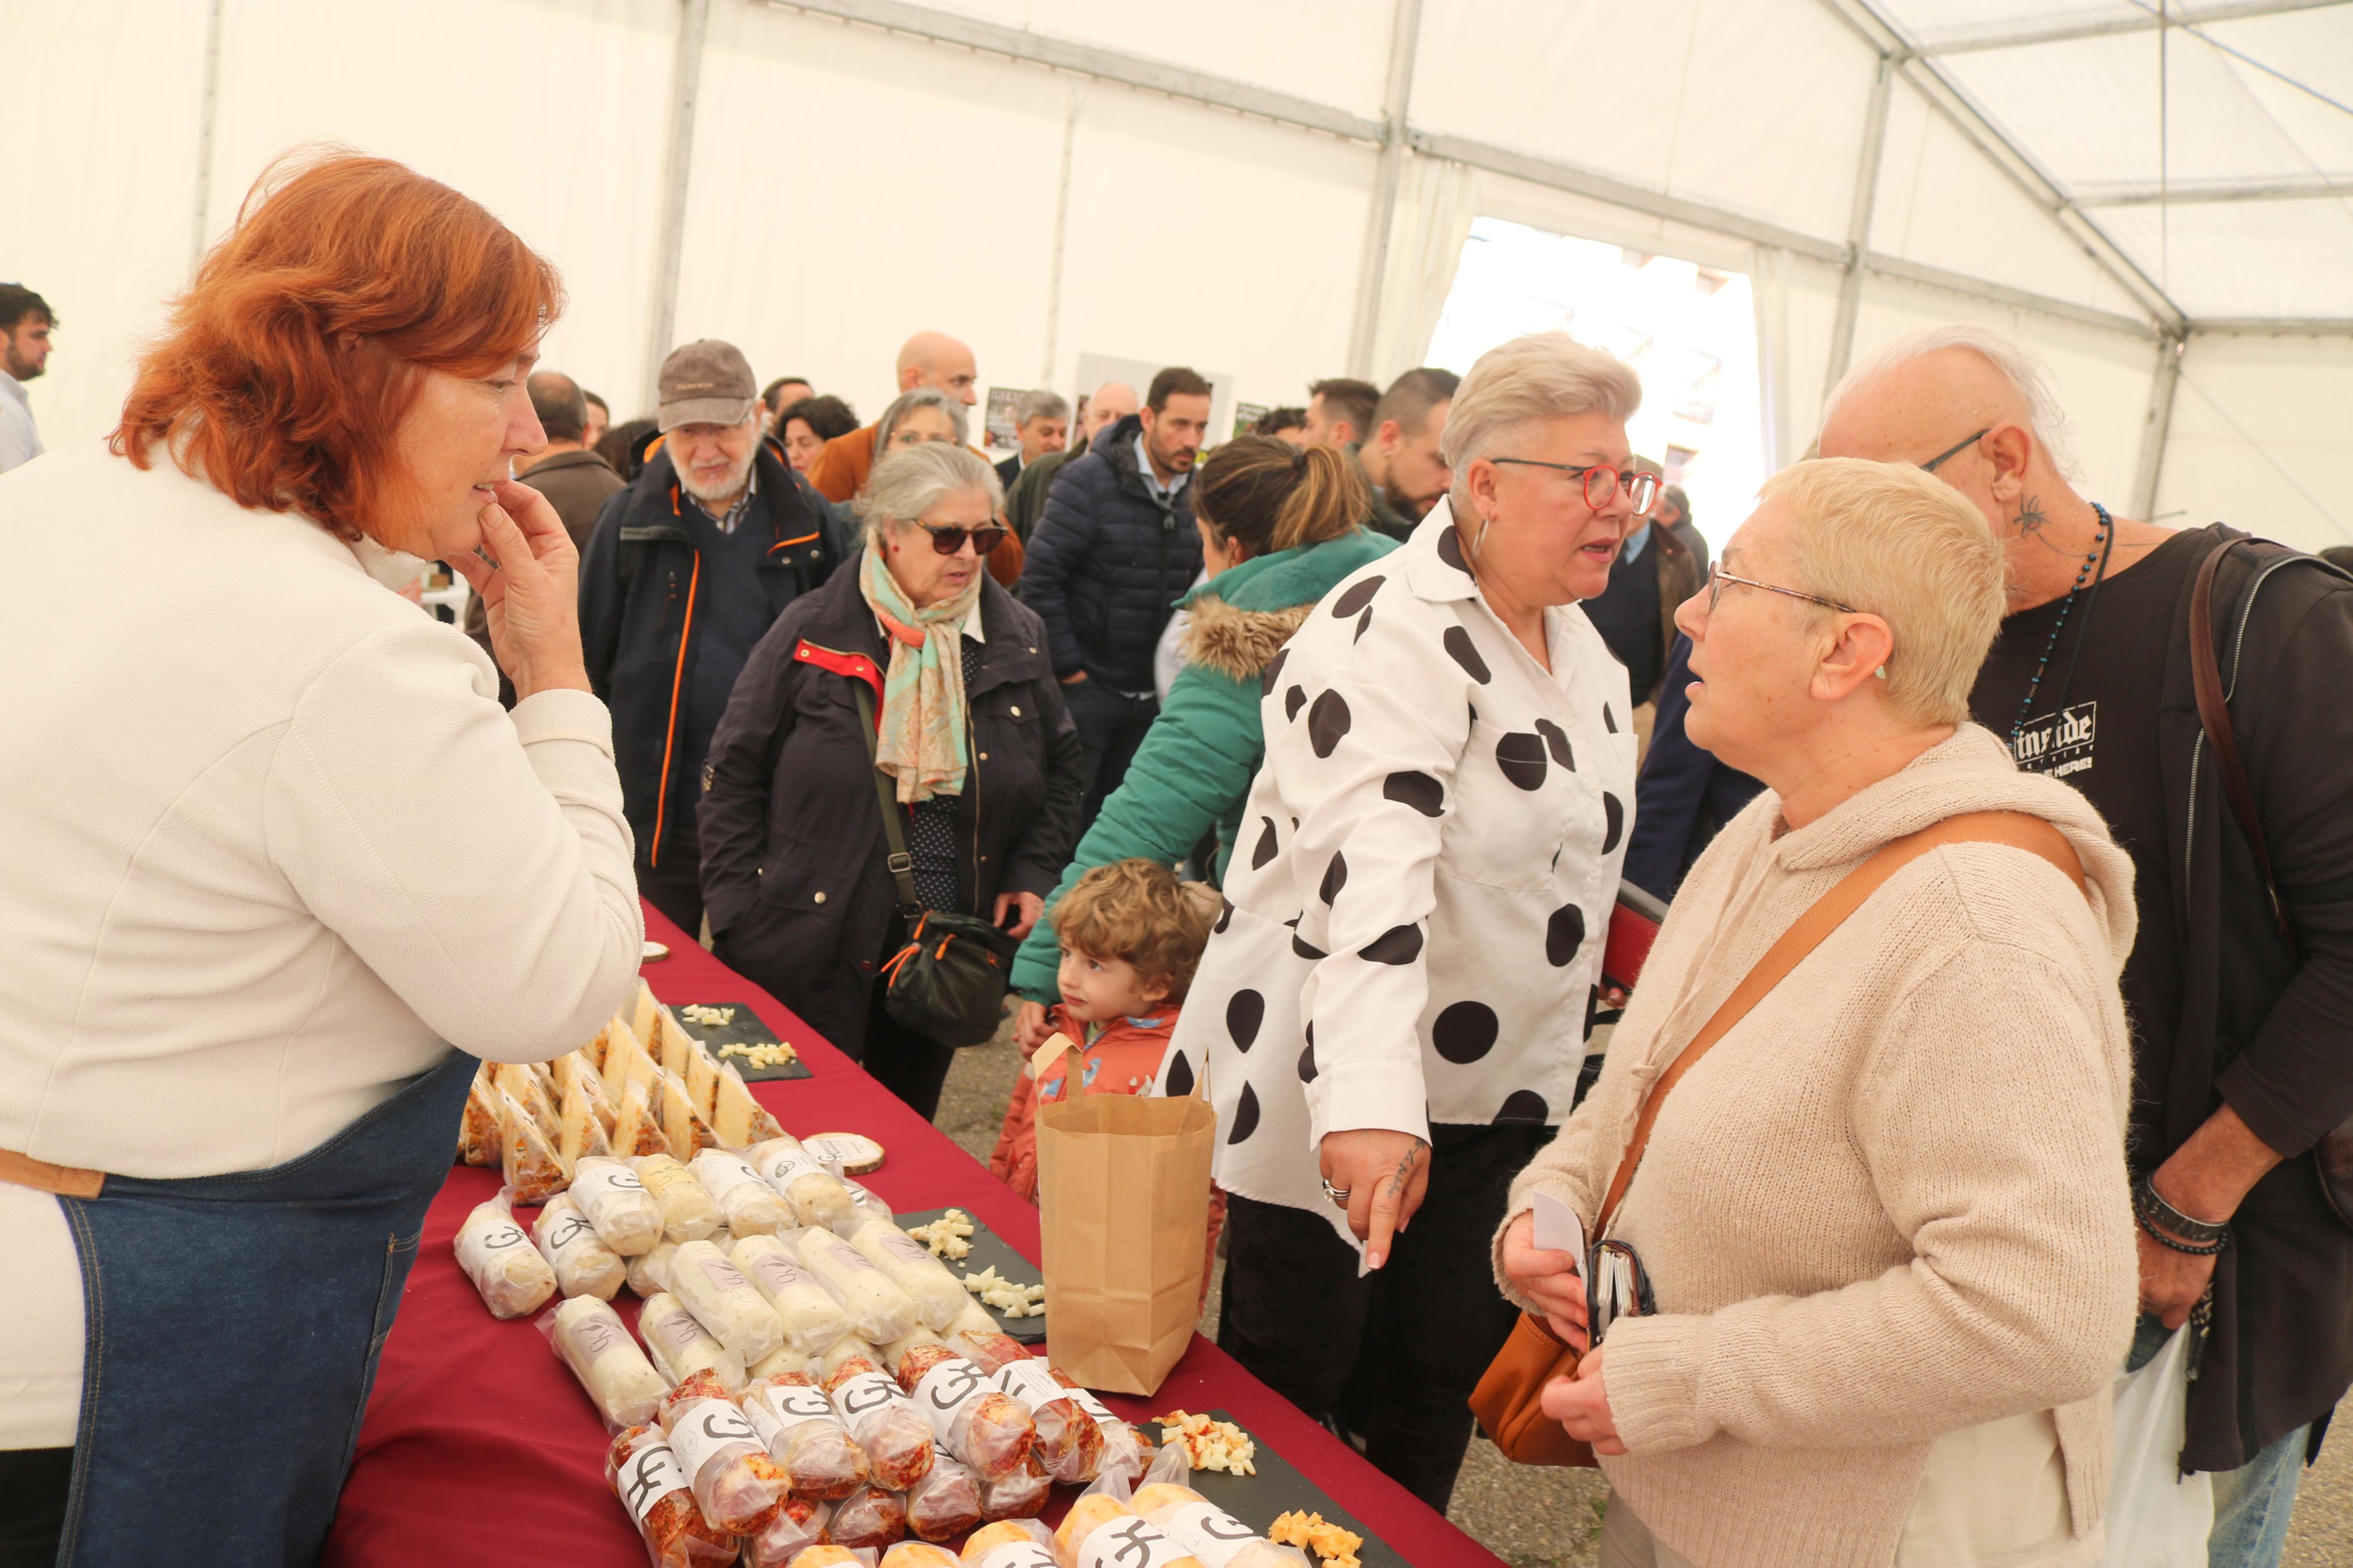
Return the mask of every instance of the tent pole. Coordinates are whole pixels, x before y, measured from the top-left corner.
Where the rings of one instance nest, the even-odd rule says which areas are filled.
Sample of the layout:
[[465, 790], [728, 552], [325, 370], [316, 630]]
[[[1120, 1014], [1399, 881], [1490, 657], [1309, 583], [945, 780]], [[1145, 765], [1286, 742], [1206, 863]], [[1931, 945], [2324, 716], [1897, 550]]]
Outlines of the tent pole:
[[1384, 100], [1382, 140], [1369, 208], [1347, 363], [1351, 375], [1369, 377], [1376, 368], [1371, 363], [1386, 275], [1403, 161], [1408, 146], [1408, 116], [1423, 0], [1393, 0], [1391, 52]]
[[190, 277], [204, 259], [209, 236], [209, 207], [217, 115], [225, 0], [211, 0], [207, 15], [199, 125], [195, 158], [195, 171], [190, 238]]
[[658, 388], [659, 369], [670, 348], [675, 321], [700, 76], [710, 11], [710, 0], [682, 0], [673, 75], [667, 157], [663, 175], [661, 211], [654, 279], [655, 289], [642, 386], [643, 396], [649, 401]]
[[2186, 337], [2168, 333], [2159, 340], [2158, 356], [2133, 489], [2130, 517], [2148, 520], [2154, 510], [2187, 343]]
[[1847, 254], [1831, 337], [1824, 382], [1826, 392], [1842, 378], [1851, 362], [1864, 280], [1895, 70], [1894, 62], [1883, 53], [1877, 59], [1876, 73], [1859, 153], [1854, 193], [1851, 205]]

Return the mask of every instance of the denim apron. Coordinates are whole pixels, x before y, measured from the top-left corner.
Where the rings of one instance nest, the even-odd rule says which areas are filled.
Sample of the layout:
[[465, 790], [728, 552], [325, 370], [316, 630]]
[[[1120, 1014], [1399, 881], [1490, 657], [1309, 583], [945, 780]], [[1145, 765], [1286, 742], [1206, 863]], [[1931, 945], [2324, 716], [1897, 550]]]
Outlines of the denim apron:
[[377, 1363], [397, 1308], [427, 1207], [447, 1177], [476, 1058], [457, 1051], [310, 1153], [269, 1170], [169, 1181], [109, 1175], [96, 1198], [59, 1197], [80, 1258], [87, 1320], [83, 1393], [58, 1568], [153, 1563], [192, 1568], [312, 1563], [327, 1536]]

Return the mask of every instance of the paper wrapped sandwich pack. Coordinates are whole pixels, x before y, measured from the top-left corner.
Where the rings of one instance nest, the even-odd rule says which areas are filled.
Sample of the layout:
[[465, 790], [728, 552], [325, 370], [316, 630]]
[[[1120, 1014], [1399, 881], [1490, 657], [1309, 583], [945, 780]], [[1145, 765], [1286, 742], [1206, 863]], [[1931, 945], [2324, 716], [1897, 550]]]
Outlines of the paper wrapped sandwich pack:
[[723, 1147], [746, 1151], [755, 1144], [786, 1135], [779, 1122], [754, 1098], [733, 1064], [721, 1064], [718, 1069], [710, 1120]]
[[668, 1387], [610, 1306], [596, 1298], [581, 1295], [537, 1319], [537, 1326], [580, 1384], [611, 1431], [651, 1422]]
[[501, 1115], [486, 1063], [472, 1080], [460, 1124], [458, 1154], [459, 1162], [471, 1166], [487, 1166], [500, 1162], [501, 1155]]

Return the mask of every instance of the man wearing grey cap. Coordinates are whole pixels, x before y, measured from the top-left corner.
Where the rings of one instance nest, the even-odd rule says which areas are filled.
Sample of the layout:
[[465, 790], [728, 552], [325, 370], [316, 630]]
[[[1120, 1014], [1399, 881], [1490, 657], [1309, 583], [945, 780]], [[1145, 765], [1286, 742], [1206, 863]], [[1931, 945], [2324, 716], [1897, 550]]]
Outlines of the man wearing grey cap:
[[610, 499], [599, 515], [580, 567], [580, 621], [590, 681], [612, 712], [616, 758], [636, 847], [639, 891], [691, 936], [699, 932], [702, 915], [696, 817], [705, 753], [740, 669], [776, 616], [797, 597], [819, 586], [846, 553], [831, 509], [759, 438], [757, 383], [744, 356], [732, 344], [703, 339], [673, 350], [659, 373], [657, 422], [661, 434], [636, 480]]

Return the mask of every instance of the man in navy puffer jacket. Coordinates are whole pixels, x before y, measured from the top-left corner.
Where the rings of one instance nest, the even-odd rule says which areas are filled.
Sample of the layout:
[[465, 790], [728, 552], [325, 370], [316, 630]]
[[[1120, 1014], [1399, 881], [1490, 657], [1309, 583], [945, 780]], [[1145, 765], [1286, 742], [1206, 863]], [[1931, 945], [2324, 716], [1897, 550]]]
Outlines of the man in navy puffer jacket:
[[1117, 422], [1056, 477], [1043, 515], [1030, 539], [1021, 583], [1022, 597], [1046, 622], [1054, 668], [1082, 745], [1086, 822], [1120, 782], [1156, 713], [1154, 652], [1176, 601], [1192, 586], [1201, 564], [1201, 544], [1192, 516], [1188, 481], [1209, 420], [1210, 386], [1187, 367], [1169, 367], [1154, 377], [1144, 409]]

